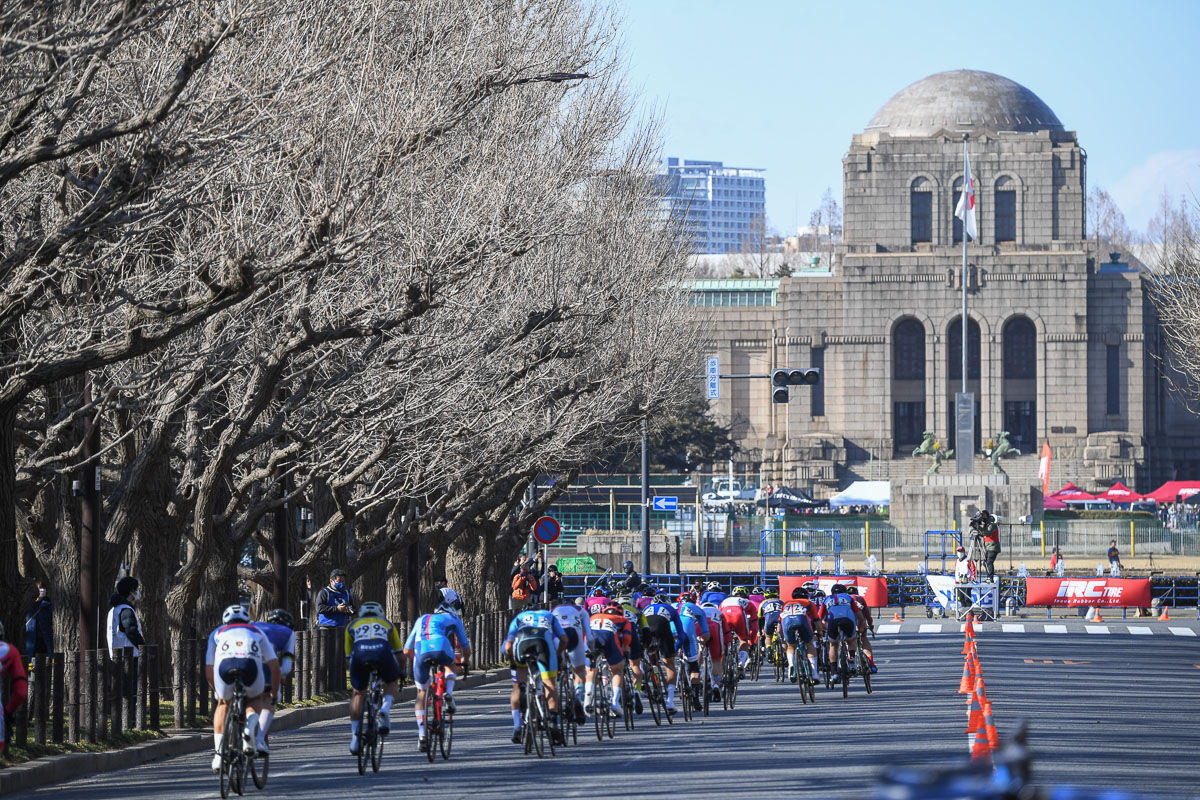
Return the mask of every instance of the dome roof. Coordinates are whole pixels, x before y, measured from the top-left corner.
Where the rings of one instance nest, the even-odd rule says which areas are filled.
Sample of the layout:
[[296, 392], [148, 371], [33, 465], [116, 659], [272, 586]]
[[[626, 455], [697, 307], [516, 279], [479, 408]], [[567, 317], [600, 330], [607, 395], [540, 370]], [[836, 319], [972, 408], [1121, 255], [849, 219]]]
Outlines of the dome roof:
[[979, 130], [1034, 132], [1042, 130], [1063, 130], [1063, 126], [1052, 110], [1033, 92], [1013, 81], [993, 73], [971, 70], [956, 70], [934, 74], [909, 85], [893, 96], [874, 116], [866, 129], [866, 133], [887, 133], [894, 137], [927, 137], [935, 135], [941, 130], [972, 132]]

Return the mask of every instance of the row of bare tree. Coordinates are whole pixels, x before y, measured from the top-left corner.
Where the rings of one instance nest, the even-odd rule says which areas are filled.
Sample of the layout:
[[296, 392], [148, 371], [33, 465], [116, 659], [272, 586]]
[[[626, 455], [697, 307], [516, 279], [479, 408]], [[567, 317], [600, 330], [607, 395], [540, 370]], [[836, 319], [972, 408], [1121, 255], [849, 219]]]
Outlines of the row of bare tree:
[[[332, 565], [345, 566], [363, 593], [402, 617], [402, 597], [436, 572], [444, 572], [476, 611], [496, 605], [507, 592], [509, 563], [555, 491], [521, 502], [539, 473], [560, 475], [559, 488], [588, 463], [638, 437], [641, 419], [671, 413], [690, 380], [696, 346], [681, 291], [687, 264], [651, 193], [657, 143], [653, 124], [634, 119], [620, 77], [614, 20], [591, 0], [334, 0], [316, 5], [264, 0], [214, 2], [63, 0], [0, 6], [0, 402], [0, 610], [13, 633], [36, 575], [56, 586], [58, 650], [76, 646], [82, 544], [94, 528], [100, 539], [96, 581], [107, 591], [123, 562], [143, 582], [143, 617], [153, 642], [205, 631], [244, 581], [270, 592], [272, 535], [286, 547], [293, 608], [306, 576], [322, 586]], [[99, 522], [80, 513], [99, 467]]]

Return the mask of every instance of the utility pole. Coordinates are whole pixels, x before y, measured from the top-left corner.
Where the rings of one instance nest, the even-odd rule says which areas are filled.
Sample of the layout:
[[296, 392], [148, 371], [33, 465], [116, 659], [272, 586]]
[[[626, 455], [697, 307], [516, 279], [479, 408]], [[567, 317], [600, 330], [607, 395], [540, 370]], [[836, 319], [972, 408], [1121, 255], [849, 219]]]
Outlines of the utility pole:
[[648, 422], [644, 418], [642, 424], [641, 449], [641, 572], [643, 576], [650, 574], [650, 547], [649, 496], [648, 444], [647, 440]]
[[[85, 464], [76, 483], [80, 500], [80, 588], [79, 643], [80, 653], [100, 647], [100, 618], [99, 563], [101, 534], [100, 529], [100, 463], [89, 463], [100, 451], [99, 411], [95, 410], [91, 418], [81, 451]], [[86, 405], [96, 398], [90, 374], [84, 374], [83, 400]]]

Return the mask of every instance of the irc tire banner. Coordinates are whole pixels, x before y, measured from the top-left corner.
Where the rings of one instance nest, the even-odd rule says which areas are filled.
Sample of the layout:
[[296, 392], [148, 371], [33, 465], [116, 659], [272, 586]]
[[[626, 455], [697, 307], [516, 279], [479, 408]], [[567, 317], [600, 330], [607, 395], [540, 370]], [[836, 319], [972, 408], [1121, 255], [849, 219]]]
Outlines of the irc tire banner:
[[820, 589], [828, 594], [833, 585], [857, 586], [867, 605], [874, 608], [886, 607], [888, 598], [886, 580], [882, 577], [852, 576], [809, 576], [779, 575], [780, 598], [785, 602], [791, 599], [793, 589], [809, 581], [815, 581]]
[[1026, 579], [1026, 606], [1068, 607], [1087, 606], [1106, 607], [1151, 607], [1151, 589], [1149, 579], [1089, 578], [1030, 578]]

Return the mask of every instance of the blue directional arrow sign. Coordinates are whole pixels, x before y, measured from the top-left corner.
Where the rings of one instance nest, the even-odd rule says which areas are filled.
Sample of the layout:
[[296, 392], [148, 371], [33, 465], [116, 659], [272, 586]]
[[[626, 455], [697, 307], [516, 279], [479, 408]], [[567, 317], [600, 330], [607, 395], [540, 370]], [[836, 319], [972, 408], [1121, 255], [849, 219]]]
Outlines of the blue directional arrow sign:
[[654, 510], [663, 511], [675, 511], [678, 507], [678, 498], [673, 496], [658, 496], [653, 499], [652, 506]]

